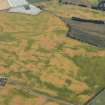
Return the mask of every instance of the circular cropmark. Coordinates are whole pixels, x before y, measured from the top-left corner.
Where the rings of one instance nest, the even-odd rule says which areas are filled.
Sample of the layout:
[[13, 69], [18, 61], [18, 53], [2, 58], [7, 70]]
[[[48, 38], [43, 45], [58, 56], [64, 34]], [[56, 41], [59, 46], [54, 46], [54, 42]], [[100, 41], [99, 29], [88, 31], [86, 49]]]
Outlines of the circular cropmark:
[[98, 6], [99, 9], [105, 11], [105, 1], [103, 1], [99, 3]]

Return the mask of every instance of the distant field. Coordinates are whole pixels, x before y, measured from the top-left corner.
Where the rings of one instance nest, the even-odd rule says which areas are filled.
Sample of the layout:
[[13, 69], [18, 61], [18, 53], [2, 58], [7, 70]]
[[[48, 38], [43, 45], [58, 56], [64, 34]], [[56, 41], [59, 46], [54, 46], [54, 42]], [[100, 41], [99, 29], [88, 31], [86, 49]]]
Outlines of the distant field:
[[57, 0], [54, 0], [54, 2], [50, 2], [46, 5], [46, 9], [47, 9], [52, 12], [56, 13], [57, 15], [65, 17], [70, 17], [68, 18], [76, 16], [79, 17], [90, 19], [100, 19], [105, 20], [105, 12], [104, 12], [97, 10], [94, 9], [94, 10], [87, 8], [77, 6], [71, 5], [67, 5], [59, 4], [58, 6]]
[[[71, 39], [65, 37], [68, 29], [61, 20], [51, 14], [51, 13], [44, 12], [36, 16], [34, 16], [19, 14], [0, 13], [0, 75], [9, 77], [9, 79], [18, 81], [21, 83], [16, 85], [11, 85], [7, 84], [5, 88], [1, 88], [0, 97], [0, 105], [63, 105], [56, 101], [48, 99], [45, 95], [55, 97], [60, 100], [64, 100], [68, 102], [74, 103], [78, 105], [82, 105], [90, 98], [100, 89], [105, 86], [105, 75], [104, 77], [105, 71], [104, 72], [105, 64], [105, 49], [100, 49], [94, 46]], [[89, 12], [89, 14], [84, 13], [85, 9], [81, 9], [77, 10], [77, 14], [76, 13], [76, 9], [80, 7], [75, 7], [71, 6], [66, 8], [65, 6], [61, 7], [54, 4], [51, 5], [54, 7], [46, 7], [54, 11], [54, 9], [52, 8], [56, 7], [57, 9], [56, 13], [66, 16], [71, 16], [74, 14], [82, 17], [84, 16], [100, 18], [104, 18], [104, 14], [99, 13], [95, 12]], [[30, 94], [30, 90], [37, 91], [43, 95], [35, 96]], [[65, 14], [68, 8], [75, 8], [69, 11], [69, 15]], [[28, 88], [28, 91], [24, 90]]]
[[50, 0], [28, 0], [28, 2], [33, 3], [37, 3], [49, 1]]

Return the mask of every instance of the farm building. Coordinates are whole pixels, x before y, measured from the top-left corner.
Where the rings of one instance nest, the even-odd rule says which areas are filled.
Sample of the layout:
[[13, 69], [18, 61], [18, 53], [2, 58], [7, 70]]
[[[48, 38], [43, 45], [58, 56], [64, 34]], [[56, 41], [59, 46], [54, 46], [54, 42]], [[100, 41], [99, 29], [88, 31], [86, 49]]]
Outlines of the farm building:
[[25, 0], [0, 0], [0, 10], [8, 9], [12, 7], [23, 6], [24, 5], [28, 5], [28, 2]]
[[36, 15], [40, 13], [42, 11], [40, 9], [32, 5], [27, 5], [29, 6], [24, 6], [12, 8], [10, 8], [9, 12], [20, 13], [28, 14], [32, 15]]
[[84, 42], [86, 42], [90, 44], [92, 44], [99, 47], [105, 48], [105, 25], [104, 21], [96, 20], [88, 20], [77, 18], [74, 17], [74, 18], [66, 20], [66, 22], [69, 28], [68, 37], [74, 38], [75, 39], [80, 40]]
[[8, 10], [8, 12], [15, 12], [19, 13], [30, 14], [35, 15], [40, 13], [42, 11], [40, 9], [28, 3], [27, 0], [0, 0], [0, 10]]

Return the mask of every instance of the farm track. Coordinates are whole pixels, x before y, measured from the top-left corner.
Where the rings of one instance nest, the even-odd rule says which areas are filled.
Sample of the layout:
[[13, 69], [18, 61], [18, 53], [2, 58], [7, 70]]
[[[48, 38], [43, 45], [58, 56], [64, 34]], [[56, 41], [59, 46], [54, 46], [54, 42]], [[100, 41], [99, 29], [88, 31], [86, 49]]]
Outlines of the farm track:
[[11, 80], [7, 83], [10, 85], [13, 85], [15, 89], [22, 91], [25, 93], [29, 94], [31, 96], [42, 96], [47, 98], [47, 100], [50, 100], [58, 103], [62, 105], [73, 105], [75, 104], [71, 104], [69, 101], [58, 98], [59, 97], [51, 96], [49, 95], [36, 89], [32, 89], [28, 86], [26, 86], [22, 85], [22, 83], [17, 81]]

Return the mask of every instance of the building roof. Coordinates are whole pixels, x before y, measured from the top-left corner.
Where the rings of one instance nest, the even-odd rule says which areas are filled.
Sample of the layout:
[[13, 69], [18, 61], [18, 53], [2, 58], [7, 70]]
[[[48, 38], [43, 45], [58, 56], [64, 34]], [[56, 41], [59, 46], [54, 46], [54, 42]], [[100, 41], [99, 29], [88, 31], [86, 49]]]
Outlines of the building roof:
[[0, 0], [0, 10], [4, 10], [8, 9], [8, 12], [12, 12], [21, 13], [35, 15], [39, 14], [41, 11], [40, 9], [34, 6], [29, 4], [27, 0]]
[[17, 7], [21, 6], [28, 5], [28, 4], [27, 0], [0, 0], [0, 10], [3, 10], [8, 9], [12, 7]]
[[0, 0], [0, 10], [4, 10], [10, 8], [10, 6], [7, 0]]
[[28, 14], [35, 15], [39, 14], [42, 10], [41, 10], [38, 8], [32, 5], [27, 5], [29, 6], [23, 6], [12, 8], [9, 9], [9, 12], [17, 13], [21, 13]]
[[28, 2], [25, 0], [7, 0], [10, 6], [11, 7], [15, 7], [19, 6], [28, 5]]

